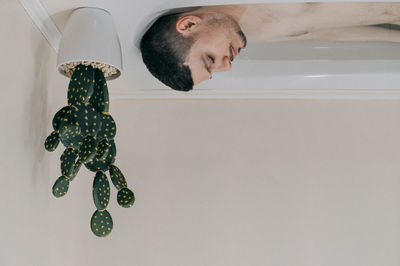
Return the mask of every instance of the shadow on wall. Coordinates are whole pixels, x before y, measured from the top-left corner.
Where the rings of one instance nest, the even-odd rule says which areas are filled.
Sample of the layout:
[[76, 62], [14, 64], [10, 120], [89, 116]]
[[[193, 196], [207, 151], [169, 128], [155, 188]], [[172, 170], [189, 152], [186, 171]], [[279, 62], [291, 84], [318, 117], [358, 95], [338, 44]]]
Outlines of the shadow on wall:
[[[43, 141], [46, 137], [48, 124], [50, 117], [48, 110], [48, 85], [50, 64], [49, 55], [50, 47], [45, 39], [42, 40], [37, 47], [31, 48], [34, 53], [34, 59], [32, 69], [34, 69], [34, 73], [32, 86], [29, 92], [29, 97], [25, 97], [24, 108], [24, 119], [20, 122], [24, 124], [20, 126], [25, 129], [22, 135], [26, 153], [25, 156], [30, 158], [27, 161], [32, 165], [26, 166], [31, 169], [32, 177], [32, 183], [36, 185], [38, 177], [49, 176], [49, 167], [42, 163], [44, 157], [45, 151], [43, 147]], [[37, 34], [36, 32], [32, 32], [32, 35]]]

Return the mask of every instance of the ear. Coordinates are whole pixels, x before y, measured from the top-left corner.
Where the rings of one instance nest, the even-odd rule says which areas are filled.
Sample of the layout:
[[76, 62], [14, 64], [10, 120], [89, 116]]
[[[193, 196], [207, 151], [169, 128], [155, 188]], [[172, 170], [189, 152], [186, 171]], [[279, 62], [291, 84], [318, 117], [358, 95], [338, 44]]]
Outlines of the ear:
[[176, 30], [180, 33], [184, 35], [189, 34], [198, 28], [199, 25], [202, 20], [202, 18], [198, 16], [194, 15], [184, 15], [177, 21], [176, 26]]

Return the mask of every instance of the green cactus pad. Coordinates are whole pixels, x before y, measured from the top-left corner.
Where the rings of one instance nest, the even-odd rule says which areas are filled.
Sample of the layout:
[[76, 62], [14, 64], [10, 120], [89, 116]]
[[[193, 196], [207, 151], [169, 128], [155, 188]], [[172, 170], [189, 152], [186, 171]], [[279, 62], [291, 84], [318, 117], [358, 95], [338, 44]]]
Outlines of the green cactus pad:
[[94, 70], [92, 66], [78, 65], [75, 69], [70, 81], [68, 88], [68, 105], [75, 105], [78, 103], [84, 103], [88, 102], [94, 91], [94, 84], [95, 80], [94, 75]]
[[69, 186], [69, 181], [66, 176], [60, 176], [55, 183], [52, 188], [52, 192], [55, 197], [58, 198], [63, 196], [67, 193]]
[[94, 203], [97, 209], [100, 210], [104, 210], [107, 206], [109, 202], [110, 196], [110, 189], [109, 182], [106, 175], [101, 171], [98, 171], [94, 179], [93, 186], [93, 197]]
[[109, 166], [113, 163], [115, 162], [116, 152], [116, 147], [114, 142], [113, 139], [110, 143], [111, 147], [110, 146], [109, 152], [105, 160], [99, 160], [95, 157], [91, 162], [85, 164], [86, 167], [91, 171], [96, 172], [101, 170], [102, 171], [107, 171]]
[[134, 204], [135, 198], [134, 193], [128, 188], [123, 188], [118, 191], [117, 200], [118, 204], [123, 207], [125, 208], [129, 208], [130, 207]]
[[65, 127], [67, 127], [73, 124], [75, 124], [76, 121], [73, 119], [72, 114], [72, 109], [70, 109], [66, 111], [59, 120], [57, 126], [58, 124], [58, 131], [62, 130]]
[[104, 112], [100, 114], [100, 116], [102, 124], [100, 129], [98, 133], [98, 136], [102, 138], [106, 138], [109, 140], [115, 139], [114, 138], [116, 134], [116, 125], [114, 120], [110, 114], [105, 112]]
[[101, 113], [102, 112], [108, 112], [109, 110], [109, 97], [108, 90], [105, 77], [101, 70], [97, 69], [95, 69], [95, 79], [94, 92], [90, 100], [91, 105], [95, 108], [97, 112]]
[[79, 135], [80, 137], [81, 132], [81, 128], [79, 126], [71, 124], [63, 127], [59, 130], [60, 138], [64, 141], [62, 142], [67, 142], [72, 144], [74, 140], [76, 140]]
[[69, 177], [72, 173], [75, 163], [77, 156], [72, 148], [66, 148], [60, 158], [61, 162], [61, 172], [63, 176]]
[[114, 165], [110, 165], [109, 169], [112, 182], [117, 190], [127, 187], [127, 183], [125, 178], [124, 176], [118, 167]]
[[60, 141], [60, 137], [57, 131], [53, 131], [46, 139], [45, 144], [44, 143], [45, 147], [46, 150], [51, 152], [55, 150], [57, 147]]
[[76, 149], [74, 150], [78, 150], [81, 145], [83, 141], [83, 136], [81, 132], [82, 131], [77, 122], [74, 118], [70, 109], [63, 117], [59, 123], [58, 128], [59, 128], [60, 138], [62, 143], [68, 148], [70, 147]]
[[96, 153], [96, 142], [95, 138], [90, 135], [86, 135], [83, 140], [83, 143], [80, 148], [78, 152], [79, 156], [79, 160], [83, 163], [87, 163], [91, 161], [95, 157]]
[[96, 159], [100, 160], [104, 160], [108, 154], [110, 149], [111, 145], [106, 138], [104, 138], [98, 143], [97, 148]]
[[62, 138], [61, 141], [64, 145], [65, 147], [69, 148], [73, 148], [75, 150], [79, 150], [81, 145], [83, 144], [83, 139], [85, 138], [81, 135], [77, 135], [74, 137], [73, 137], [63, 140]]
[[53, 128], [54, 130], [58, 130], [60, 125], [61, 121], [63, 121], [64, 117], [69, 114], [71, 110], [70, 106], [65, 106], [56, 113], [54, 117], [52, 122]]
[[76, 103], [78, 104], [72, 106], [72, 109], [71, 114], [73, 118], [76, 123], [81, 129], [82, 134], [85, 135], [89, 134], [93, 136], [96, 136], [101, 127], [101, 120], [100, 116], [92, 106], [88, 103], [83, 104], [79, 103]]
[[111, 233], [111, 232], [113, 228], [113, 222], [112, 218], [110, 214], [107, 210], [99, 211], [101, 210], [96, 210], [92, 216], [90, 223], [91, 229], [94, 234], [99, 237], [104, 237]]
[[82, 164], [79, 160], [76, 162], [75, 162], [68, 176], [68, 180], [71, 181], [74, 179], [79, 171]]

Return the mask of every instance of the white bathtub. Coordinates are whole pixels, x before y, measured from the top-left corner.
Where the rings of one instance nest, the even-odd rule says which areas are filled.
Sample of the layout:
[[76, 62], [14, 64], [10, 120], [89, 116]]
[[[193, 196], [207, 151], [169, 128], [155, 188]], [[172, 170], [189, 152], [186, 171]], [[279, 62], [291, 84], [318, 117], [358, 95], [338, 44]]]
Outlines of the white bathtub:
[[[121, 41], [123, 52], [123, 64], [124, 68], [118, 88], [114, 88], [111, 82], [112, 91], [111, 96], [115, 98], [376, 98], [400, 98], [400, 43], [378, 42], [337, 42], [303, 41], [255, 44], [248, 40], [248, 46], [235, 61], [232, 71], [228, 72], [215, 74], [212, 80], [204, 82], [197, 86], [191, 92], [178, 92], [168, 88], [150, 75], [142, 61], [137, 44], [146, 26], [153, 19], [161, 13], [173, 8], [207, 5], [264, 3], [271, 2], [295, 2], [293, 1], [231, 1], [220, 0], [214, 1], [171, 1], [161, 0], [140, 2], [140, 5], [129, 0], [118, 0], [118, 4], [103, 0], [86, 1], [88, 6], [94, 6], [104, 8], [110, 11], [114, 18]], [[317, 1], [321, 2], [338, 2], [336, 1]]]

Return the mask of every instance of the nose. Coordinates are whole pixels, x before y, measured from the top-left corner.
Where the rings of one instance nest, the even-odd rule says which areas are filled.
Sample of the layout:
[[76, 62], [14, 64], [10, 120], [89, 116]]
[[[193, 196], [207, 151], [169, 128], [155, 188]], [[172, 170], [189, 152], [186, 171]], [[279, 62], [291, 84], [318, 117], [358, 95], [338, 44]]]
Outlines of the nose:
[[223, 57], [220, 63], [214, 70], [216, 72], [221, 72], [230, 71], [232, 67], [232, 65], [229, 57], [228, 56], [224, 56], [226, 57]]

